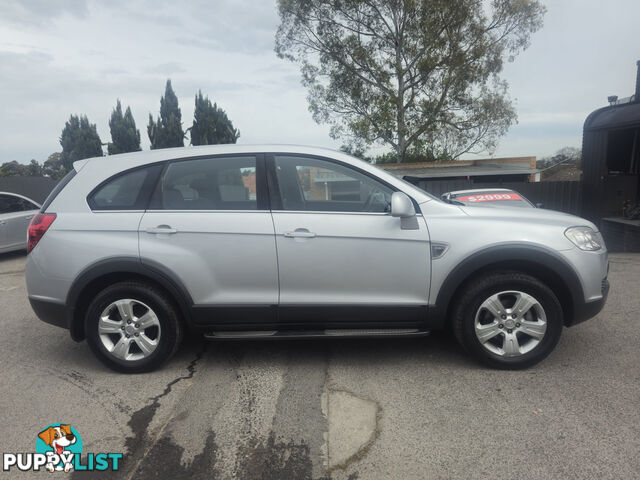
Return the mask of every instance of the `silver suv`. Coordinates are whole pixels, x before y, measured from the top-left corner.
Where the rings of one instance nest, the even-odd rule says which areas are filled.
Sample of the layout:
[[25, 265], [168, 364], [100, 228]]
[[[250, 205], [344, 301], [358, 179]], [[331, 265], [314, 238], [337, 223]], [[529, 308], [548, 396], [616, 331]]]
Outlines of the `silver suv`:
[[86, 338], [93, 352], [109, 367], [124, 372], [150, 371], [173, 355], [185, 331], [197, 332], [215, 340], [232, 338], [420, 336], [450, 326], [465, 349], [489, 366], [512, 369], [533, 365], [548, 355], [559, 341], [563, 326], [572, 326], [599, 313], [608, 295], [606, 248], [594, 224], [578, 217], [536, 209], [483, 208], [448, 204], [369, 164], [337, 152], [307, 147], [226, 145], [149, 151], [78, 161], [70, 173], [51, 194], [29, 228], [26, 275], [30, 304], [42, 321], [67, 328], [76, 342]]

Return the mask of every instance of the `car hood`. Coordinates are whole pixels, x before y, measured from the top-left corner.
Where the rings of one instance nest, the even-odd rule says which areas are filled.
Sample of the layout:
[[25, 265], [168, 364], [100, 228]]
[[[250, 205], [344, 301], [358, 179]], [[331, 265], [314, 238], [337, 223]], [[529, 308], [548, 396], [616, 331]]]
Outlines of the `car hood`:
[[487, 220], [510, 221], [523, 221], [543, 225], [564, 226], [568, 227], [575, 226], [588, 226], [597, 231], [597, 227], [591, 222], [583, 218], [576, 216], [556, 211], [536, 208], [500, 207], [487, 208], [479, 206], [458, 206], [467, 215], [473, 217], [486, 218]]

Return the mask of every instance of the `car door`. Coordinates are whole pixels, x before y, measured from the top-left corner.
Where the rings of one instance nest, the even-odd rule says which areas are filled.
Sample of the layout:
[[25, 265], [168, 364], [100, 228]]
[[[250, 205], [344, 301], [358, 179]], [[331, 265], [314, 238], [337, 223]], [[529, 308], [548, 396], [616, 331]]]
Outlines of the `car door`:
[[279, 318], [282, 323], [315, 322], [324, 325], [366, 324], [420, 322], [426, 319], [430, 272], [429, 235], [421, 214], [408, 227], [398, 218], [390, 216], [390, 198], [395, 189], [367, 173], [347, 164], [326, 158], [283, 154], [268, 157], [270, 189], [276, 193], [272, 198], [272, 214], [275, 228], [278, 259], [280, 291]]
[[192, 299], [194, 322], [202, 324], [229, 324], [275, 322], [278, 297], [277, 263], [273, 224], [268, 207], [268, 198], [263, 155], [231, 155], [181, 160], [168, 163], [159, 182], [149, 208], [142, 218], [139, 228], [139, 243], [142, 262], [162, 266], [186, 288]]
[[34, 203], [20, 196], [9, 194], [0, 194], [0, 249], [11, 250], [26, 247], [27, 241], [27, 233], [29, 224], [34, 215], [38, 213], [39, 207]]

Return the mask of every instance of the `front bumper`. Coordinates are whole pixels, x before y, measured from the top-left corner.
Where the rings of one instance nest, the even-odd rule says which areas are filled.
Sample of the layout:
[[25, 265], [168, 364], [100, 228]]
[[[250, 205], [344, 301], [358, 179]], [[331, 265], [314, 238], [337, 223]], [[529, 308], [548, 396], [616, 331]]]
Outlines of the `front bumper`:
[[601, 292], [602, 290], [602, 297], [597, 300], [582, 303], [574, 306], [574, 313], [572, 321], [566, 325], [569, 326], [573, 326], [596, 316], [603, 308], [607, 300], [610, 287], [609, 280], [606, 278], [602, 280]]

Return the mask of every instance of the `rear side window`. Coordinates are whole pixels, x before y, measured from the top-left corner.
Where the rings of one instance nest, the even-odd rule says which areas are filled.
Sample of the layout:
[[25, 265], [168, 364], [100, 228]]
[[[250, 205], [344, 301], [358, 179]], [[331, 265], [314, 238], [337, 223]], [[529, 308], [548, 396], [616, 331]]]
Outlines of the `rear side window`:
[[153, 165], [153, 166], [132, 170], [118, 175], [104, 182], [89, 195], [88, 200], [90, 207], [94, 210], [142, 210], [146, 209], [149, 199], [151, 193], [158, 175], [162, 167], [161, 165]]
[[38, 210], [40, 208], [33, 203], [27, 200], [17, 196], [4, 194], [0, 194], [0, 214], [23, 212], [22, 211]]
[[154, 197], [152, 208], [170, 210], [256, 210], [258, 206], [257, 164], [255, 156], [243, 156], [239, 157], [220, 157], [180, 161], [169, 164], [166, 170]]

